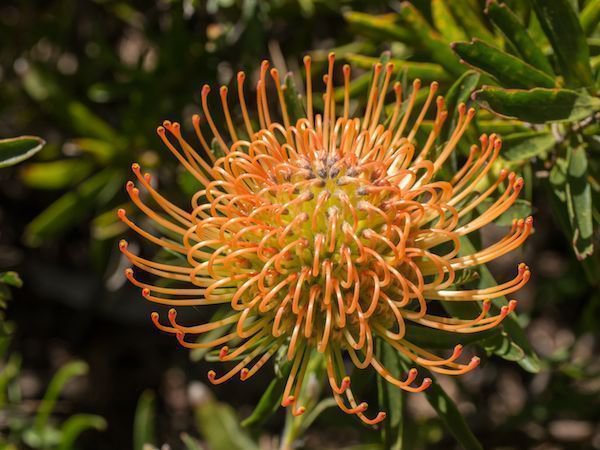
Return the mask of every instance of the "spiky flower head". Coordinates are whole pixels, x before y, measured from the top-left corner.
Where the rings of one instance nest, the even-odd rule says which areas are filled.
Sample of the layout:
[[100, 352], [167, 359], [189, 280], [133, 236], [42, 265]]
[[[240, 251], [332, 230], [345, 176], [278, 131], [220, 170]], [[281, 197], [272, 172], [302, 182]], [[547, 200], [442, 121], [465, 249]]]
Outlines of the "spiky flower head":
[[[337, 105], [334, 90], [334, 54], [330, 55], [321, 112], [315, 112], [310, 58], [306, 57], [305, 103], [301, 104], [302, 117], [294, 121], [278, 71], [263, 63], [256, 89], [257, 123], [250, 118], [244, 91], [244, 72], [237, 75], [237, 96], [244, 129], [235, 128], [225, 86], [219, 91], [226, 131], [219, 131], [208, 106], [209, 86], [202, 87], [202, 116], [193, 116], [193, 123], [201, 148], [197, 150], [183, 138], [179, 124], [167, 121], [156, 131], [170, 151], [201, 186], [186, 208], [174, 205], [156, 190], [149, 174], [143, 174], [137, 164], [132, 165], [138, 184], [149, 194], [143, 199], [132, 181], [126, 185], [133, 202], [154, 224], [155, 232], [143, 229], [120, 210], [121, 219], [148, 241], [182, 256], [179, 263], [163, 263], [135, 255], [123, 240], [119, 246], [134, 266], [171, 283], [143, 283], [129, 268], [125, 274], [150, 302], [171, 306], [166, 325], [155, 312], [151, 316], [158, 329], [175, 335], [184, 347], [215, 349], [221, 361], [233, 361], [224, 373], [208, 372], [210, 382], [220, 384], [237, 375], [244, 381], [256, 373], [273, 355], [284, 353], [291, 365], [281, 403], [300, 415], [305, 409], [298, 401], [311, 355], [322, 353], [333, 395], [341, 409], [372, 425], [386, 417], [384, 412], [366, 416], [367, 404], [355, 401], [343, 360], [347, 357], [360, 369], [371, 367], [385, 380], [406, 391], [419, 392], [431, 385], [431, 378], [418, 379], [417, 368], [410, 369], [403, 380], [395, 378], [374, 353], [375, 340], [382, 340], [414, 364], [442, 374], [464, 374], [479, 365], [478, 357], [459, 363], [462, 347], [457, 344], [450, 356], [438, 357], [406, 338], [406, 323], [457, 333], [475, 333], [497, 326], [517, 305], [513, 300], [491, 315], [490, 301], [516, 291], [530, 278], [528, 269], [520, 264], [516, 278], [502, 284], [471, 290], [457, 290], [455, 284], [457, 273], [481, 265], [519, 247], [531, 232], [532, 219], [517, 220], [505, 238], [475, 253], [459, 255], [460, 239], [494, 221], [515, 202], [524, 182], [504, 169], [494, 181], [490, 170], [499, 153], [502, 141], [495, 135], [483, 135], [453, 177], [441, 177], [441, 169], [453, 153], [476, 111], [459, 104], [456, 123], [443, 143], [439, 135], [448, 116], [442, 97], [436, 97], [437, 83], [431, 83], [421, 108], [415, 107], [423, 90], [417, 79], [405, 100], [400, 83], [392, 83], [393, 64], [375, 64], [365, 110], [351, 115], [350, 66], [343, 66], [343, 105]], [[193, 326], [178, 322], [176, 308], [221, 305], [217, 319]], [[478, 316], [466, 319], [440, 314], [439, 302], [472, 302], [480, 307]], [[215, 152], [204, 135], [208, 130], [217, 148]], [[426, 129], [423, 121], [429, 113], [433, 124]], [[417, 147], [417, 133], [425, 136]]]

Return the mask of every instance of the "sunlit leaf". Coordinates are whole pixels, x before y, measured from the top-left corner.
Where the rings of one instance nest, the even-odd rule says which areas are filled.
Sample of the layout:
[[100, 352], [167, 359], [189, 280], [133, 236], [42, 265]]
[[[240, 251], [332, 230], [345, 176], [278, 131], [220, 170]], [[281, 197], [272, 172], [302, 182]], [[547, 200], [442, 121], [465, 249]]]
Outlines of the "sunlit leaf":
[[568, 86], [577, 87], [591, 86], [593, 82], [589, 59], [589, 51], [584, 34], [575, 11], [567, 0], [531, 0], [536, 12], [539, 21], [553, 48], [563, 75]]
[[589, 0], [581, 12], [579, 16], [579, 20], [585, 35], [591, 35], [596, 29], [600, 20], [600, 0]]
[[449, 44], [449, 42], [469, 39], [467, 35], [464, 31], [458, 24], [451, 12], [449, 8], [447, 0], [431, 0], [431, 11], [433, 22], [436, 28], [446, 40]]
[[351, 27], [357, 31], [365, 34], [370, 37], [382, 40], [388, 40], [392, 39], [404, 42], [414, 42], [415, 37], [410, 30], [395, 23], [394, 17], [388, 16], [384, 17], [353, 11], [344, 14], [344, 17]]
[[13, 138], [0, 139], [0, 168], [11, 166], [16, 164], [33, 156], [43, 148], [45, 141], [39, 137], [29, 136], [22, 136]]
[[486, 86], [473, 94], [475, 99], [485, 108], [503, 117], [516, 118], [533, 123], [557, 122], [566, 121], [576, 121], [587, 117], [600, 110], [600, 98], [593, 97], [585, 93], [564, 89], [551, 89], [537, 88], [529, 90], [507, 89]]
[[549, 131], [527, 131], [507, 135], [502, 138], [503, 144], [501, 154], [504, 159], [511, 161], [525, 160], [533, 157], [542, 155], [552, 149], [556, 143], [555, 137]]
[[467, 33], [468, 36], [480, 39], [489, 42], [494, 42], [494, 35], [487, 29], [482, 20], [482, 17], [479, 15], [477, 10], [480, 10], [478, 4], [475, 9], [468, 0], [454, 0], [446, 2], [454, 15]]
[[[418, 78], [425, 82], [432, 81], [437, 81], [442, 82], [450, 80], [450, 75], [445, 71], [443, 67], [438, 64], [419, 62], [406, 61], [390, 57], [389, 62], [394, 63], [394, 73], [405, 72], [408, 79], [413, 79]], [[367, 69], [371, 69], [373, 65], [379, 62], [379, 58], [372, 57], [354, 54], [349, 54], [345, 57], [355, 65]]]
[[413, 36], [417, 38], [418, 45], [428, 52], [433, 62], [440, 64], [453, 75], [461, 75], [466, 69], [459, 61], [453, 52], [439, 34], [438, 32], [433, 29], [417, 9], [411, 4], [407, 2], [402, 2], [401, 7], [400, 14], [404, 23], [410, 27]]
[[555, 82], [553, 78], [520, 59], [482, 41], [478, 40], [474, 40], [469, 43], [463, 42], [454, 43], [452, 47], [457, 54], [468, 64], [493, 76], [504, 86], [511, 88], [529, 88], [540, 87], [551, 88], [555, 86]]
[[517, 16], [503, 3], [498, 4], [497, 0], [492, 0], [487, 2], [486, 13], [492, 21], [502, 32], [507, 40], [512, 44], [524, 61], [551, 76], [555, 75], [548, 60], [540, 48], [531, 37]]

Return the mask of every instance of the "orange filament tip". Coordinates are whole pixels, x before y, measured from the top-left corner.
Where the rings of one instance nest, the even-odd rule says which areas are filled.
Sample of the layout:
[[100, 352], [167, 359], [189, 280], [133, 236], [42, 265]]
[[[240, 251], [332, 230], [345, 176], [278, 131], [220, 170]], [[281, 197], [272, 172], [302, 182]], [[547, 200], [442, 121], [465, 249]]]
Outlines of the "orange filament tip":
[[240, 372], [240, 378], [243, 382], [244, 381], [247, 379], [249, 371], [250, 370], [246, 368], [242, 368]]
[[122, 251], [123, 250], [127, 249], [128, 245], [127, 241], [123, 240], [120, 240], [119, 243], [119, 247]]
[[147, 288], [143, 288], [142, 291], [142, 296], [146, 297], [150, 296], [150, 292], [151, 293], [149, 289]]
[[117, 210], [117, 214], [120, 219], [124, 219], [126, 216], [126, 210], [122, 208], [120, 208]]

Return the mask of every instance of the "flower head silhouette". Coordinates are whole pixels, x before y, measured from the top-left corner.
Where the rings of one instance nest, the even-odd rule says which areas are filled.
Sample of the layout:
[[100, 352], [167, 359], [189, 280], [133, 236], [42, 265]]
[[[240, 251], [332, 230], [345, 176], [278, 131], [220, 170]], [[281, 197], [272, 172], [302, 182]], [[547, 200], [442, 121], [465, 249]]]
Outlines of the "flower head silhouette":
[[[226, 86], [219, 91], [225, 130], [219, 130], [208, 106], [209, 86], [202, 88], [202, 116], [192, 117], [200, 147], [197, 151], [182, 135], [179, 123], [166, 122], [156, 131], [170, 151], [201, 186], [186, 207], [177, 206], [158, 193], [150, 177], [135, 163], [132, 168], [144, 198], [133, 181], [126, 186], [133, 202], [155, 225], [147, 231], [120, 210], [118, 216], [144, 239], [182, 256], [179, 263], [163, 263], [135, 255], [122, 240], [119, 246], [134, 266], [171, 283], [147, 284], [127, 268], [126, 275], [148, 301], [170, 306], [167, 325], [155, 312], [151, 318], [159, 329], [175, 335], [185, 348], [217, 348], [220, 361], [234, 361], [233, 366], [218, 376], [213, 370], [207, 375], [212, 383], [223, 383], [238, 374], [243, 381], [256, 374], [275, 353], [284, 352], [291, 366], [281, 403], [300, 415], [305, 409], [298, 402], [309, 359], [316, 351], [323, 355], [333, 396], [342, 410], [372, 424], [383, 420], [385, 413], [366, 414], [367, 404], [356, 401], [344, 363], [346, 355], [357, 368], [372, 368], [387, 381], [407, 391], [420, 392], [431, 384], [429, 377], [417, 382], [417, 368], [410, 369], [403, 380], [395, 378], [374, 354], [375, 341], [381, 339], [414, 364], [442, 374], [462, 374], [478, 366], [478, 357], [459, 363], [462, 347], [457, 344], [449, 357], [436, 356], [406, 338], [406, 323], [457, 333], [475, 333], [497, 326], [516, 306], [515, 300], [490, 315], [490, 300], [513, 293], [527, 282], [530, 272], [521, 264], [514, 280], [480, 289], [457, 290], [457, 272], [481, 265], [521, 246], [532, 230], [532, 219], [516, 220], [505, 238], [470, 255], [459, 254], [460, 239], [494, 221], [516, 201], [524, 181], [505, 169], [490, 183], [492, 165], [500, 153], [501, 141], [496, 135], [483, 135], [462, 166], [449, 180], [440, 171], [457, 147], [476, 111], [458, 105], [458, 118], [446, 141], [440, 142], [441, 129], [448, 116], [443, 97], [436, 97], [437, 83], [431, 83], [421, 108], [415, 107], [422, 85], [416, 79], [405, 100], [400, 83], [392, 81], [393, 65], [375, 64], [365, 110], [351, 115], [350, 66], [343, 65], [343, 98], [337, 104], [334, 92], [334, 55], [330, 54], [321, 109], [316, 113], [310, 57], [305, 58], [306, 80], [302, 117], [293, 121], [279, 73], [263, 61], [256, 90], [257, 122], [250, 117], [244, 86], [244, 72], [237, 75], [237, 100], [244, 127], [237, 129], [229, 106]], [[177, 319], [177, 307], [223, 305], [220, 317], [207, 323], [184, 325]], [[477, 303], [481, 313], [469, 319], [450, 317], [434, 306], [439, 301]], [[427, 113], [433, 118], [429, 127], [423, 125]]]

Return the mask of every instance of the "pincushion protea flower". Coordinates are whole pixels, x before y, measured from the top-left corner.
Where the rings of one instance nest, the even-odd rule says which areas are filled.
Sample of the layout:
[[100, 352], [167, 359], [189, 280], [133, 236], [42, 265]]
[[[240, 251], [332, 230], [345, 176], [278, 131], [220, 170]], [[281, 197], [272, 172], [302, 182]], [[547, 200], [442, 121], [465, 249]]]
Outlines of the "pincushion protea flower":
[[[161, 139], [188, 172], [202, 185], [186, 209], [175, 205], [161, 195], [136, 163], [132, 166], [138, 182], [158, 208], [149, 207], [132, 181], [126, 185], [132, 200], [165, 236], [154, 235], [129, 219], [123, 209], [118, 212], [121, 219], [144, 238], [184, 257], [182, 264], [166, 264], [134, 255], [123, 240], [119, 247], [135, 267], [170, 281], [171, 285], [143, 283], [128, 269], [125, 274], [149, 301], [173, 307], [227, 305], [222, 319], [189, 326], [178, 322], [175, 308], [168, 312], [168, 324], [161, 323], [158, 312], [151, 315], [158, 329], [175, 335], [185, 348], [219, 348], [219, 360], [236, 362], [221, 376], [210, 370], [208, 377], [213, 384], [223, 383], [238, 374], [243, 381], [254, 375], [277, 351], [286, 351], [291, 368], [281, 403], [300, 415], [305, 409], [298, 401], [310, 356], [322, 352], [333, 396], [342, 410], [372, 424], [383, 420], [385, 412], [366, 416], [367, 404], [355, 400], [344, 364], [345, 354], [360, 370], [371, 366], [380, 376], [401, 389], [417, 393], [432, 384], [428, 377], [415, 384], [417, 369], [411, 369], [403, 380], [395, 378], [374, 355], [375, 339], [382, 339], [413, 363], [441, 374], [462, 374], [478, 366], [479, 358], [460, 363], [461, 345], [457, 345], [449, 357], [436, 356], [405, 338], [406, 323], [458, 333], [474, 333], [497, 326], [517, 305], [513, 300], [496, 315], [490, 315], [490, 300], [512, 293], [528, 282], [529, 270], [522, 264], [513, 280], [483, 289], [453, 290], [457, 272], [483, 264], [519, 247], [531, 232], [532, 218], [515, 221], [507, 237], [473, 254], [459, 256], [459, 238], [484, 227], [508, 209], [517, 199], [524, 181], [503, 170], [495, 182], [478, 192], [500, 150], [502, 141], [495, 135], [481, 136], [479, 145], [473, 145], [465, 163], [451, 180], [442, 181], [438, 173], [454, 150], [476, 112], [462, 104], [458, 108], [458, 120], [447, 142], [437, 143], [446, 115], [443, 97], [436, 97], [437, 83], [432, 83], [421, 111], [414, 108], [421, 84], [417, 79], [406, 101], [399, 83], [390, 83], [394, 66], [377, 64], [363, 115], [350, 116], [350, 66], [343, 66], [344, 100], [339, 108], [333, 94], [334, 54], [329, 55], [322, 114], [314, 112], [310, 57], [306, 57], [305, 116], [292, 123], [277, 69], [270, 70], [277, 102], [267, 94], [269, 62], [262, 63], [257, 89], [258, 128], [248, 115], [243, 72], [237, 75], [237, 90], [245, 132], [235, 128], [225, 86], [219, 91], [227, 132], [219, 132], [208, 106], [209, 86], [202, 87], [203, 126], [209, 129], [223, 156], [216, 157], [203, 133], [200, 115], [192, 120], [202, 151], [197, 151], [183, 138], [179, 124], [166, 121], [157, 131]], [[437, 302], [473, 302], [481, 306], [480, 314], [467, 320], [440, 315], [430, 307]], [[433, 102], [436, 106], [432, 128], [419, 148], [414, 140]], [[395, 99], [384, 121], [384, 108], [388, 94]], [[193, 339], [215, 330], [221, 331], [215, 339]]]

